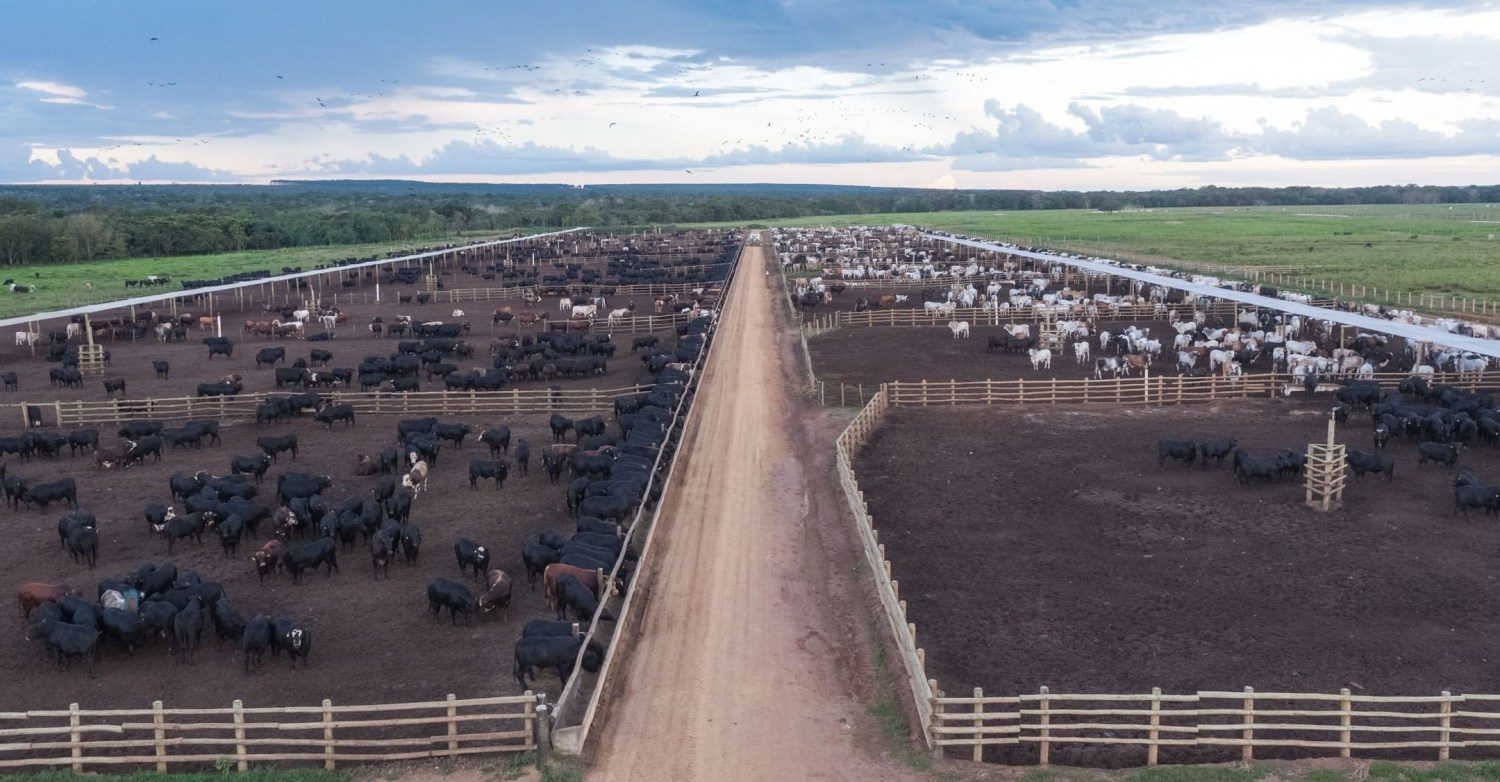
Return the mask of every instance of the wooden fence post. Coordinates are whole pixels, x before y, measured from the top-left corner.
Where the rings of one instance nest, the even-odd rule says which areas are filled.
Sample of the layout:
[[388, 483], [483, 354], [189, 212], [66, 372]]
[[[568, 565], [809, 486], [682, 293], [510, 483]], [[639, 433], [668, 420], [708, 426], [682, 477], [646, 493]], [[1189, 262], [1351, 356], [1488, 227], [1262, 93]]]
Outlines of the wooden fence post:
[[166, 773], [168, 766], [166, 755], [163, 702], [159, 700], [152, 703], [154, 732], [154, 753], [157, 759], [156, 767], [157, 773]]
[[1252, 725], [1254, 721], [1253, 715], [1254, 707], [1253, 687], [1245, 686], [1244, 690], [1245, 696], [1243, 703], [1244, 712], [1242, 720], [1245, 727], [1242, 731], [1242, 738], [1245, 742], [1242, 748], [1242, 761], [1249, 762], [1253, 760], [1253, 730]]
[[324, 699], [322, 703], [324, 754], [324, 767], [328, 770], [334, 770], [336, 765], [335, 760], [336, 748], [334, 744], [333, 721], [332, 703], [330, 699]]
[[1446, 690], [1441, 693], [1444, 699], [1440, 705], [1440, 734], [1439, 761], [1448, 761], [1450, 757], [1451, 715], [1452, 709], [1451, 692]]
[[551, 741], [550, 737], [551, 731], [550, 707], [545, 703], [545, 694], [536, 695], [538, 703], [535, 708], [534, 731], [536, 762], [538, 768], [544, 767], [550, 754]]
[[984, 722], [983, 714], [984, 706], [980, 701], [983, 697], [983, 689], [976, 686], [973, 691], [973, 696], [976, 701], [972, 707], [975, 715], [974, 722], [975, 733], [973, 735], [974, 742], [973, 751], [973, 762], [981, 762], [983, 758], [983, 745], [982, 741]]
[[1148, 734], [1148, 747], [1147, 766], [1153, 766], [1158, 764], [1158, 740], [1160, 735], [1161, 687], [1153, 687], [1150, 702], [1150, 728]]
[[1050, 765], [1050, 721], [1048, 697], [1048, 687], [1042, 686], [1039, 690], [1040, 699], [1039, 706], [1040, 739], [1039, 744], [1039, 765], [1045, 767]]
[[457, 752], [459, 744], [457, 738], [458, 733], [456, 698], [454, 694], [451, 693], [446, 696], [447, 706], [447, 715], [448, 721], [447, 725], [448, 745], [449, 752]]
[[1340, 758], [1348, 758], [1352, 755], [1350, 746], [1352, 735], [1351, 725], [1352, 721], [1352, 709], [1351, 692], [1349, 688], [1341, 688], [1340, 693], [1341, 697], [1340, 704], [1340, 722], [1341, 728], [1340, 739], [1341, 743], [1340, 752]]
[[75, 775], [83, 773], [81, 733], [79, 729], [81, 723], [80, 708], [78, 703], [71, 703], [69, 707], [70, 735], [70, 752], [72, 759], [72, 770]]
[[242, 700], [236, 698], [233, 702], [234, 735], [236, 744], [235, 749], [237, 761], [237, 767], [240, 772], [248, 771], [247, 750], [245, 742], [244, 711]]

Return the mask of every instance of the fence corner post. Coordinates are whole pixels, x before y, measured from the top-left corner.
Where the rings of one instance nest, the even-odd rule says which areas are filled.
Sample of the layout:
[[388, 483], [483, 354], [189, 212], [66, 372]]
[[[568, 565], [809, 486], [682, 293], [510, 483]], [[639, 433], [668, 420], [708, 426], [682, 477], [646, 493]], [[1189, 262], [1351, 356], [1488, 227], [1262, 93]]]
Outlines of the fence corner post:
[[322, 699], [324, 754], [324, 767], [328, 770], [335, 770], [336, 763], [335, 759], [336, 751], [333, 738], [333, 718], [332, 703], [330, 699]]
[[233, 714], [235, 745], [235, 751], [237, 762], [237, 767], [240, 772], [248, 771], [247, 750], [245, 742], [244, 709], [242, 700], [236, 698], [233, 702]]
[[538, 768], [544, 767], [549, 759], [551, 747], [551, 713], [552, 707], [545, 703], [545, 694], [537, 696], [538, 702], [535, 709], [534, 732], [536, 763]]
[[1352, 719], [1352, 709], [1351, 690], [1347, 688], [1340, 688], [1340, 723], [1341, 727], [1340, 738], [1340, 758], [1348, 758], [1352, 755], [1350, 746], [1352, 735], [1351, 727]]
[[158, 700], [152, 702], [154, 733], [154, 753], [157, 759], [156, 764], [157, 773], [166, 773], [168, 766], [166, 759], [165, 733], [164, 722], [164, 705], [162, 701]]
[[944, 759], [944, 748], [940, 742], [944, 734], [939, 731], [943, 726], [943, 706], [941, 700], [941, 694], [936, 679], [929, 679], [928, 684], [930, 693], [932, 746], [932, 755], [934, 759]]

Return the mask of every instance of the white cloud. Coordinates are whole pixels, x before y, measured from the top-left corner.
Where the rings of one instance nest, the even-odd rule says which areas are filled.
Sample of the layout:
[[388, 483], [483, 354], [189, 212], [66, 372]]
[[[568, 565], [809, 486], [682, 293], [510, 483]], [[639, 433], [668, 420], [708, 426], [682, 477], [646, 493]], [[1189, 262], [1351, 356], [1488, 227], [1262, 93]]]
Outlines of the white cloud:
[[16, 87], [30, 92], [39, 93], [45, 97], [34, 98], [42, 103], [69, 105], [80, 105], [103, 109], [110, 107], [85, 100], [88, 95], [84, 89], [71, 85], [53, 81], [37, 80], [27, 80], [14, 83]]

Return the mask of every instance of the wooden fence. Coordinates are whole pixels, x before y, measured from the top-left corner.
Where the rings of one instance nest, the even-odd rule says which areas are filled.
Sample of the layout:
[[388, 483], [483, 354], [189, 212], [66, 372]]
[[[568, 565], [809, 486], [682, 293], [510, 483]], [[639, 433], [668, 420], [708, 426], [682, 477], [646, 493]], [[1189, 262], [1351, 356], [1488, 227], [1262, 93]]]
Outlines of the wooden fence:
[[[966, 381], [894, 381], [881, 385], [892, 406], [1100, 403], [1121, 404], [1176, 404], [1233, 398], [1270, 397], [1303, 393], [1301, 381], [1286, 374], [1269, 373], [1227, 377], [1192, 377], [1171, 375], [1096, 379], [1013, 379]], [[1465, 390], [1488, 393], [1500, 392], [1500, 374], [1492, 372], [1458, 374], [1446, 373], [1429, 376], [1430, 382], [1450, 384]], [[1378, 373], [1373, 378], [1385, 388], [1394, 388], [1410, 375], [1399, 373]]]
[[[649, 391], [651, 386], [636, 385], [614, 389], [516, 389], [493, 391], [355, 392], [322, 391], [319, 396], [332, 403], [352, 403], [359, 415], [410, 414], [485, 414], [502, 415], [532, 413], [588, 413], [611, 410], [614, 397]], [[253, 419], [256, 407], [267, 398], [282, 395], [274, 392], [253, 392], [230, 397], [183, 397], [25, 403], [4, 406], [13, 409], [0, 415], [28, 424], [27, 407], [36, 408], [45, 416], [50, 412], [55, 426], [68, 426], [117, 423], [131, 420], [158, 419], [173, 420], [208, 416], [222, 420]]]
[[530, 751], [536, 749], [537, 707], [542, 699], [529, 691], [519, 696], [460, 699], [451, 694], [443, 701], [361, 705], [334, 705], [329, 699], [314, 707], [246, 707], [238, 699], [228, 708], [166, 708], [160, 700], [149, 709], [83, 709], [76, 703], [64, 709], [0, 713], [0, 768], [69, 767], [74, 773], [120, 766], [154, 767], [160, 773], [179, 766], [212, 766], [232, 762], [242, 772], [252, 763], [271, 762], [321, 763], [330, 770], [341, 762], [391, 761]]
[[[543, 290], [555, 286], [510, 286], [502, 287], [458, 288], [433, 291], [435, 301], [449, 302], [523, 299], [527, 292], [539, 296]], [[585, 287], [597, 292], [602, 288], [611, 288], [616, 296], [665, 295], [673, 293], [687, 293], [701, 289], [710, 290], [720, 287], [722, 283], [666, 283], [611, 285], [601, 284], [588, 286], [568, 285], [570, 292], [581, 293]]]
[[806, 313], [807, 327], [815, 334], [841, 327], [921, 327], [944, 326], [951, 321], [966, 321], [973, 325], [995, 325], [1053, 320], [1106, 320], [1139, 321], [1160, 320], [1173, 321], [1188, 317], [1194, 312], [1202, 312], [1209, 317], [1234, 318], [1242, 308], [1232, 302], [1214, 301], [1191, 306], [1182, 304], [1159, 307], [1151, 304], [1099, 307], [1095, 316], [1082, 311], [1060, 312], [1031, 307], [1004, 310], [975, 308], [956, 308], [952, 313], [933, 313], [916, 308], [880, 309], [861, 312], [835, 311], [826, 314]]
[[1253, 761], [1256, 748], [1295, 748], [1309, 755], [1351, 757], [1355, 751], [1426, 750], [1438, 761], [1449, 760], [1453, 749], [1500, 748], [1500, 695], [1455, 695], [1446, 691], [1434, 696], [1355, 695], [1347, 688], [1336, 694], [1239, 691], [1203, 691], [1187, 694], [1163, 694], [1158, 688], [1147, 694], [1056, 694], [1043, 687], [1035, 694], [989, 697], [976, 687], [971, 697], [948, 697], [937, 690], [936, 682], [930, 682], [933, 748], [940, 756], [946, 747], [970, 747], [974, 760], [980, 760], [985, 746], [1035, 744], [1040, 765], [1048, 765], [1053, 747], [1086, 744], [1144, 748], [1146, 765], [1156, 765], [1161, 747], [1238, 747], [1240, 760]]
[[835, 458], [836, 468], [846, 501], [854, 518], [863, 551], [876, 583], [877, 594], [899, 652], [901, 667], [911, 689], [924, 739], [931, 742], [932, 699], [935, 695], [925, 674], [925, 651], [917, 645], [917, 627], [907, 618], [907, 603], [900, 599], [899, 582], [893, 579], [891, 562], [885, 557], [885, 547], [879, 541], [874, 519], [870, 514], [852, 465], [854, 456], [868, 441], [880, 424], [891, 405], [883, 388], [878, 392], [838, 437], [835, 444]]

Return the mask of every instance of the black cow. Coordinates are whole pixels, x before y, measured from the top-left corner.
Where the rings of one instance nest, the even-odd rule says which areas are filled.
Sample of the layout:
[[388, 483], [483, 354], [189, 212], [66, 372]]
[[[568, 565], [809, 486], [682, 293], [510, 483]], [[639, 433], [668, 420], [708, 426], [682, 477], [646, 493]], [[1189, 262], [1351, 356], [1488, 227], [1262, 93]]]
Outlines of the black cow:
[[[536, 670], [553, 669], [564, 683], [571, 674], [584, 642], [584, 636], [552, 637], [543, 636], [523, 637], [517, 640], [514, 655], [515, 659], [513, 673], [523, 689], [531, 688], [526, 679]], [[604, 657], [604, 647], [597, 642], [590, 642], [582, 655], [582, 664], [585, 671], [596, 672], [601, 668]]]
[[571, 637], [578, 633], [579, 627], [577, 623], [567, 621], [543, 619], [535, 619], [527, 622], [523, 627], [521, 638], [538, 637]]
[[123, 396], [126, 394], [126, 380], [122, 378], [107, 379], [102, 380], [106, 398], [117, 392]]
[[270, 617], [263, 615], [257, 615], [247, 622], [241, 640], [241, 645], [244, 656], [244, 669], [247, 674], [252, 672], [253, 667], [258, 667], [265, 653], [275, 648], [274, 639], [274, 626]]
[[314, 414], [314, 421], [324, 423], [331, 430], [335, 421], [342, 421], [351, 426], [355, 424], [355, 407], [350, 403], [340, 403], [323, 407]]
[[464, 439], [473, 432], [473, 427], [467, 424], [444, 424], [440, 423], [433, 428], [433, 433], [437, 439], [454, 443], [458, 448], [462, 448]]
[[469, 567], [474, 570], [476, 578], [483, 580], [490, 561], [490, 551], [487, 547], [468, 538], [461, 538], [455, 545], [455, 553], [459, 569], [467, 574]]
[[291, 452], [293, 461], [297, 459], [298, 445], [296, 434], [289, 435], [264, 437], [257, 438], [256, 444], [272, 461], [276, 461], [280, 452]]
[[94, 678], [93, 668], [97, 652], [100, 632], [93, 627], [67, 623], [59, 620], [48, 619], [37, 623], [28, 630], [27, 638], [33, 640], [42, 640], [58, 661], [60, 667], [75, 658], [84, 664], [89, 677]]
[[1462, 446], [1457, 443], [1445, 443], [1425, 441], [1418, 444], [1419, 465], [1424, 464], [1429, 461], [1445, 465], [1451, 469], [1456, 465]]
[[1353, 449], [1346, 457], [1346, 462], [1357, 478], [1369, 473], [1385, 473], [1388, 484], [1393, 480], [1395, 459], [1378, 453], [1366, 453]]
[[212, 360], [215, 355], [222, 355], [228, 358], [232, 358], [234, 343], [227, 338], [216, 338], [212, 337], [202, 340], [208, 349], [208, 360]]
[[162, 360], [155, 360], [151, 363], [158, 379], [169, 379], [170, 365], [168, 361]]
[[325, 576], [330, 576], [339, 569], [337, 559], [337, 547], [334, 539], [320, 538], [310, 542], [291, 545], [286, 548], [281, 557], [281, 566], [292, 574], [294, 583], [300, 583], [300, 576], [304, 570], [315, 570], [320, 566], [327, 565]]
[[313, 366], [325, 366], [333, 360], [333, 354], [329, 351], [315, 348], [310, 350], [310, 360]]
[[0, 374], [0, 383], [3, 383], [4, 390], [14, 392], [18, 390], [18, 374], [15, 372], [5, 372]]
[[1198, 457], [1199, 453], [1198, 443], [1191, 441], [1159, 440], [1158, 445], [1158, 463], [1160, 468], [1168, 458], [1183, 461], [1186, 466], [1191, 467]]
[[218, 381], [211, 383], [201, 383], [197, 385], [196, 393], [198, 397], [211, 397], [234, 396], [242, 392], [244, 386], [239, 382]]
[[574, 422], [558, 413], [553, 412], [549, 419], [549, 425], [555, 442], [562, 442], [567, 432], [573, 428]]
[[68, 443], [70, 450], [70, 455], [75, 455], [80, 450], [87, 449], [97, 452], [98, 448], [99, 434], [97, 429], [87, 428], [73, 431], [68, 436]]
[[272, 460], [270, 456], [266, 454], [247, 456], [233, 456], [230, 464], [231, 474], [247, 474], [255, 476], [257, 483], [261, 481], [268, 470]]
[[173, 620], [173, 646], [180, 662], [192, 664], [194, 654], [200, 641], [204, 627], [204, 614], [201, 597], [194, 596], [188, 600], [185, 607], [179, 610]]
[[20, 500], [28, 505], [38, 504], [44, 511], [51, 502], [65, 501], [70, 507], [76, 508], [78, 504], [76, 481], [72, 478], [63, 478], [52, 482], [25, 486], [20, 494]]
[[422, 538], [420, 528], [415, 523], [403, 523], [401, 527], [400, 544], [406, 565], [414, 565], [419, 556]]
[[482, 479], [493, 479], [497, 490], [501, 488], [508, 473], [508, 468], [505, 460], [494, 460], [472, 459], [469, 465], [469, 477], [471, 490], [477, 489], [477, 480]]
[[190, 538], [196, 543], [201, 544], [203, 534], [207, 526], [218, 519], [217, 514], [213, 511], [205, 510], [172, 518], [167, 521], [163, 531], [167, 541], [167, 554], [172, 554], [176, 541]]
[[480, 436], [480, 441], [489, 447], [492, 456], [500, 452], [508, 453], [510, 448], [511, 432], [507, 426], [497, 426], [486, 430]]
[[427, 589], [429, 613], [435, 617], [440, 616], [442, 608], [447, 608], [450, 612], [450, 622], [456, 625], [456, 617], [461, 612], [465, 617], [465, 624], [468, 624], [470, 614], [475, 610], [477, 603], [474, 594], [465, 584], [440, 576], [430, 583]]
[[295, 669], [298, 659], [301, 658], [304, 668], [308, 667], [312, 641], [310, 630], [302, 623], [290, 618], [279, 618], [274, 622], [273, 655], [277, 655], [281, 651], [287, 651], [291, 665]]
[[568, 610], [573, 609], [575, 618], [581, 621], [590, 621], [597, 611], [602, 621], [613, 621], [615, 617], [606, 610], [599, 612], [599, 603], [593, 591], [573, 575], [564, 574], [559, 579], [555, 587], [557, 600], [557, 619], [564, 619]]
[[1483, 508], [1487, 513], [1493, 513], [1500, 510], [1500, 488], [1483, 486], [1472, 483], [1455, 484], [1454, 491], [1454, 510], [1452, 515], [1457, 515], [1461, 509], [1465, 517], [1469, 519], [1469, 508]]
[[259, 368], [264, 365], [273, 365], [279, 361], [285, 363], [285, 348], [278, 346], [276, 347], [269, 347], [260, 349], [255, 358], [255, 367]]
[[75, 563], [82, 562], [92, 569], [96, 566], [97, 562], [99, 539], [97, 529], [90, 523], [89, 525], [78, 525], [69, 530], [65, 541], [67, 550]]
[[1214, 459], [1217, 467], [1222, 467], [1224, 460], [1232, 454], [1237, 446], [1237, 441], [1232, 438], [1217, 438], [1196, 443], [1198, 452], [1202, 460], [1202, 465], [1206, 468], [1210, 458]]
[[529, 471], [530, 449], [528, 442], [523, 438], [518, 441], [516, 445], [515, 459], [521, 475], [527, 475]]

